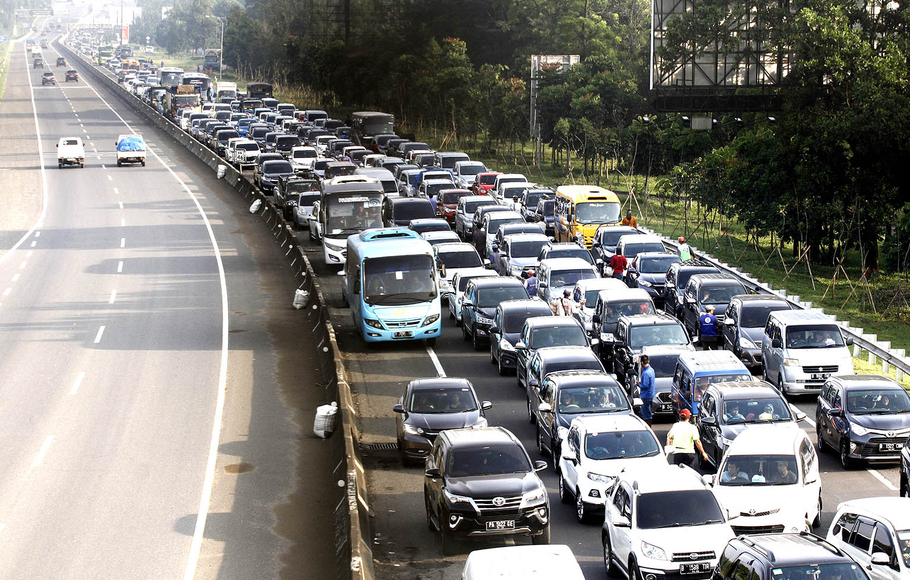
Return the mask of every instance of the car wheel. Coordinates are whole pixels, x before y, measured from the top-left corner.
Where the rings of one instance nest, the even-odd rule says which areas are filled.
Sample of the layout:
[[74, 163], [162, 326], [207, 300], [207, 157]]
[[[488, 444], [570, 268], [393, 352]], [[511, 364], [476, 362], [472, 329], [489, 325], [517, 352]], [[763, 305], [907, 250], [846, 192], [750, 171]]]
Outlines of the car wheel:
[[476, 329], [476, 325], [472, 327], [471, 339], [473, 350], [476, 351], [480, 351], [483, 346], [479, 339]]
[[818, 503], [818, 508], [817, 513], [811, 524], [813, 529], [818, 529], [821, 524], [821, 516], [823, 505], [821, 494], [819, 494]]
[[817, 445], [817, 450], [819, 454], [824, 454], [826, 451], [826, 445], [823, 438], [822, 433], [822, 427], [821, 423], [820, 418], [817, 418], [816, 423]]
[[425, 496], [425, 502], [426, 520], [428, 529], [432, 532], [436, 532], [436, 527], [433, 521], [432, 510], [428, 499]]
[[575, 494], [576, 517], [579, 523], [588, 523], [590, 513], [586, 511], [582, 495], [580, 489], [576, 489]]
[[529, 422], [532, 424], [536, 424], [536, 417], [532, 409], [530, 399], [528, 399], [527, 402], [527, 410]]
[[572, 495], [569, 491], [567, 487], [566, 483], [561, 472], [558, 475], [557, 488], [559, 496], [561, 503], [569, 505], [572, 501]]
[[440, 523], [440, 536], [442, 552], [444, 556], [454, 554], [456, 547], [456, 540], [450, 533], [446, 531], [442, 523]]
[[465, 322], [463, 318], [462, 325], [462, 329], [463, 339], [464, 341], [468, 341], [470, 339], [470, 335], [468, 334], [468, 330], [466, 322]]
[[499, 375], [501, 376], [505, 376], [508, 374], [509, 370], [502, 365], [502, 358], [501, 355], [497, 362], [497, 366]]
[[603, 553], [604, 565], [608, 576], [615, 577], [618, 571], [613, 560], [612, 546], [608, 534], [604, 533], [602, 536]]
[[[448, 315], [450, 319], [455, 320], [455, 318], [454, 309], [450, 306], [448, 310]], [[452, 300], [454, 300], [454, 298], [449, 299]]]
[[908, 479], [906, 475], [902, 472], [900, 477], [900, 481], [899, 492], [900, 497], [906, 497], [910, 496], [910, 485], [908, 485]]
[[550, 530], [550, 526], [551, 525], [547, 524], [542, 533], [538, 535], [530, 537], [533, 545], [546, 545], [550, 544], [551, 538]]
[[559, 464], [560, 458], [559, 447], [556, 443], [551, 440], [551, 454], [552, 459], [551, 463], [554, 473], [559, 473]]
[[630, 564], [629, 569], [629, 580], [643, 580], [637, 563], [633, 560]]
[[847, 440], [842, 440], [840, 446], [840, 462], [844, 470], [850, 470], [853, 466], [853, 460], [849, 456], [849, 446]]
[[496, 365], [497, 364], [497, 360], [495, 356], [494, 355], [493, 346], [491, 343], [490, 354], [490, 364]]
[[58, 162], [58, 169], [62, 168], [63, 166], [63, 164]]

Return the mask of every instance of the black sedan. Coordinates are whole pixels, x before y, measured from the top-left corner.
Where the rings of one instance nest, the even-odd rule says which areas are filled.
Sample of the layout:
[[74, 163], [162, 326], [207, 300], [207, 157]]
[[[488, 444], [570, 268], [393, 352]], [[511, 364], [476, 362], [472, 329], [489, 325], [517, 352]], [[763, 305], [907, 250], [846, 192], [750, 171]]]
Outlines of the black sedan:
[[279, 178], [296, 175], [293, 169], [289, 162], [282, 160], [265, 161], [262, 165], [261, 173], [259, 176], [259, 185], [263, 192], [267, 194], [271, 194]]
[[485, 401], [479, 403], [472, 384], [466, 379], [449, 377], [415, 379], [410, 382], [393, 410], [396, 414], [397, 432], [397, 441], [403, 464], [416, 463], [422, 464], [440, 431], [446, 429], [488, 426], [483, 412], [492, 407], [492, 403]]
[[662, 308], [664, 287], [667, 273], [672, 264], [680, 261], [678, 255], [659, 252], [644, 252], [637, 255], [629, 266], [625, 280], [626, 284], [631, 288], [640, 288], [646, 291], [657, 308]]

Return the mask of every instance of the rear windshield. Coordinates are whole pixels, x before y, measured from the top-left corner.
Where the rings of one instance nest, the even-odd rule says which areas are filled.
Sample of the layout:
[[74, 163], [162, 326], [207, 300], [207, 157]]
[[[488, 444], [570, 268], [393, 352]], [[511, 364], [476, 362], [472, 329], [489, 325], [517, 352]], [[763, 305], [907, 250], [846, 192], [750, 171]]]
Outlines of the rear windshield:
[[769, 314], [774, 311], [789, 310], [788, 306], [781, 304], [758, 306], [743, 306], [740, 316], [739, 326], [747, 328], [759, 328], [764, 327], [767, 322]]
[[480, 184], [485, 185], [493, 185], [497, 176], [498, 175], [484, 175], [480, 177]]
[[[541, 249], [549, 241], [545, 240], [533, 240], [531, 241], [514, 242], [510, 244], [510, 253], [512, 257], [523, 258], [533, 258], [539, 255]], [[595, 301], [596, 299], [596, 292], [595, 294]]]
[[707, 490], [692, 490], [688, 491], [673, 491], [641, 494], [638, 501], [637, 522], [639, 528], [648, 529], [667, 528], [681, 526], [696, 526], [717, 523], [723, 523], [725, 520], [719, 505], [712, 492]]
[[541, 348], [553, 346], [587, 346], [587, 340], [583, 329], [579, 326], [575, 325], [569, 326], [547, 327], [534, 329], [531, 335], [529, 348]]
[[674, 255], [668, 255], [665, 257], [649, 257], [640, 261], [639, 268], [639, 272], [653, 274], [666, 273], [672, 264], [680, 261], [679, 257]]
[[277, 161], [268, 161], [263, 164], [263, 173], [293, 173], [293, 169], [289, 163], [285, 161]]
[[477, 307], [481, 308], [494, 308], [500, 303], [507, 300], [524, 299], [528, 298], [527, 292], [523, 286], [519, 284], [517, 285], [511, 285], [507, 287], [500, 287], [482, 288], [477, 291], [478, 301]]
[[555, 200], [544, 200], [542, 208], [538, 205], [538, 210], [542, 211], [544, 216], [553, 216], [554, 212], [555, 204]]
[[246, 143], [240, 143], [235, 146], [236, 149], [241, 149], [247, 151], [257, 151], [260, 149], [258, 144], [253, 142]]
[[493, 205], [497, 202], [491, 198], [489, 199], [479, 200], [475, 200], [469, 201], [464, 204], [465, 213], [469, 214], [473, 214], [477, 208], [488, 205]]
[[546, 373], [548, 374], [554, 372], [572, 370], [604, 370], [601, 364], [598, 360], [592, 359], [584, 359], [586, 360], [567, 361], [563, 362], [563, 361], [551, 363], [546, 366]]
[[703, 285], [700, 290], [699, 300], [702, 305], [713, 304], [728, 304], [733, 296], [746, 294], [748, 293], [742, 285], [736, 284], [730, 284], [726, 285]]
[[403, 203], [394, 205], [394, 220], [409, 220], [435, 217], [431, 203], [427, 199], [425, 203]]
[[461, 268], [480, 267], [482, 263], [476, 251], [442, 252], [438, 253], [438, 259], [448, 268]]

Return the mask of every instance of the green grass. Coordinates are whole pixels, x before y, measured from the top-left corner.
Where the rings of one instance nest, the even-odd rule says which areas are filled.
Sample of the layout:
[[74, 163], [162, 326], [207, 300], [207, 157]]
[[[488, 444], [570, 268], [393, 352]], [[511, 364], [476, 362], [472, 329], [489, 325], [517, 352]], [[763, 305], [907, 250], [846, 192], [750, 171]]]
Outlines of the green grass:
[[[881, 363], [878, 358], [874, 364], [869, 364], [867, 356], [853, 357], [854, 369], [857, 374], [871, 374], [887, 376], [897, 381], [897, 375], [894, 367], [890, 365], [888, 373], [883, 373]], [[905, 374], [903, 380], [898, 381], [904, 388], [910, 390], [910, 376]]]
[[4, 48], [0, 49], [0, 100], [1, 102], [5, 91], [7, 78], [9, 69], [12, 46], [13, 42], [6, 42]]

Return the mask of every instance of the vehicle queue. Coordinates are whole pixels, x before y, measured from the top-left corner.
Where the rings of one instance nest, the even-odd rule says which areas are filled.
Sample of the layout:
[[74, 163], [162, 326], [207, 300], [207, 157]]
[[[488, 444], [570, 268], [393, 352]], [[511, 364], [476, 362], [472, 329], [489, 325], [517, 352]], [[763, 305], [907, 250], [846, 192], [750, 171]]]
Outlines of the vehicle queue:
[[[258, 85], [256, 98], [228, 98], [174, 111], [173, 121], [241, 170], [251, 166], [254, 181], [285, 211], [291, 222], [323, 245], [326, 264], [343, 271], [343, 299], [365, 341], [424, 341], [432, 347], [441, 325], [441, 302], [474, 350], [486, 349], [499, 374], [513, 373], [527, 397], [528, 421], [536, 427], [539, 461], [507, 429], [488, 425], [483, 413], [496, 402], [480, 401], [467, 379], [414, 378], [394, 408], [402, 461], [423, 466], [426, 519], [447, 553], [457, 538], [527, 534], [534, 544], [550, 544], [551, 501], [537, 473], [548, 468], [557, 472], [559, 502], [571, 505], [579, 522], [600, 521], [605, 570], [644, 580], [660, 578], [906, 578], [910, 562], [908, 507], [910, 395], [887, 376], [854, 375], [848, 339], [827, 317], [793, 309], [783, 300], [751, 294], [738, 279], [691, 255], [682, 238], [678, 253], [639, 230], [614, 193], [595, 186], [540, 187], [519, 174], [498, 174], [460, 152], [440, 152], [394, 135], [391, 114], [358, 112], [350, 126], [318, 110], [300, 110]], [[840, 507], [825, 540], [810, 534], [820, 526], [821, 498], [818, 453], [835, 451], [845, 469], [860, 463], [901, 462], [900, 497], [848, 502]], [[817, 446], [797, 426], [807, 417], [787, 401], [789, 395], [816, 394]], [[650, 426], [655, 413], [678, 419], [662, 444]], [[164, 114], [162, 82], [136, 92]], [[464, 577], [487, 578], [471, 554]]]

